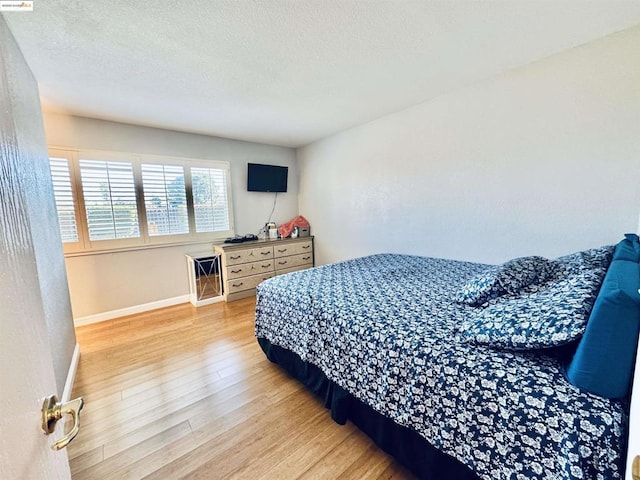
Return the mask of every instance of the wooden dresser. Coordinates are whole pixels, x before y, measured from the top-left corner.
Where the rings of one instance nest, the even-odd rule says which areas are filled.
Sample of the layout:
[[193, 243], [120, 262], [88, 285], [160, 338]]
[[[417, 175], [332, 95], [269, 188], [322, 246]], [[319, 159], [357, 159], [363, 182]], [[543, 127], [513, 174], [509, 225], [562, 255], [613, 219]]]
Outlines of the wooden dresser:
[[215, 246], [215, 252], [220, 254], [222, 263], [223, 293], [226, 301], [231, 301], [254, 295], [256, 286], [264, 280], [273, 276], [313, 267], [314, 265], [313, 237], [302, 237], [297, 239], [265, 240], [253, 241], [235, 244], [224, 244]]

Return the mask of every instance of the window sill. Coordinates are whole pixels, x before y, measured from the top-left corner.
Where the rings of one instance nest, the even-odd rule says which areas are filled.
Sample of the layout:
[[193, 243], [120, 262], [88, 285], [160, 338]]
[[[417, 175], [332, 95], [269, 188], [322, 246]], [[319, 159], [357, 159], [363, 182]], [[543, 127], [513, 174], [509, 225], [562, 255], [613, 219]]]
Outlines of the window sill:
[[64, 258], [71, 258], [75, 257], [97, 255], [128, 252], [133, 251], [166, 248], [189, 245], [199, 245], [208, 244], [213, 245], [222, 244], [224, 241], [223, 237], [218, 239], [185, 241], [172, 243], [150, 244], [139, 245], [117, 248], [108, 248], [97, 250], [88, 250], [69, 252], [64, 253]]

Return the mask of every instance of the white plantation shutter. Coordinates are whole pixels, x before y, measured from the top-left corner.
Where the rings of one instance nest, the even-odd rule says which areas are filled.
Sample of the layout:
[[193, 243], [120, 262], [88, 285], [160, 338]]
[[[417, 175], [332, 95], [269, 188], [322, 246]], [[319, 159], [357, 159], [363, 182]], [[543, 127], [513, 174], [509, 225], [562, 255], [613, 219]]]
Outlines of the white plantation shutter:
[[76, 220], [75, 209], [75, 205], [68, 158], [50, 158], [50, 167], [57, 213], [62, 241], [64, 243], [71, 243], [79, 241]]
[[230, 230], [229, 213], [229, 204], [227, 188], [227, 170], [220, 168], [192, 167], [191, 170], [195, 223], [197, 233], [214, 232], [222, 232]]
[[90, 241], [135, 238], [140, 237], [138, 218], [135, 186], [132, 163], [80, 159], [80, 170], [89, 237]]
[[228, 162], [89, 150], [51, 149], [49, 161], [57, 212], [65, 254], [87, 253], [123, 249], [153, 247], [164, 244], [200, 243], [233, 235], [233, 215], [230, 185], [230, 170]]
[[141, 168], [146, 215], [149, 236], [189, 234], [189, 222], [184, 172], [184, 167], [180, 166], [159, 164], [142, 164]]

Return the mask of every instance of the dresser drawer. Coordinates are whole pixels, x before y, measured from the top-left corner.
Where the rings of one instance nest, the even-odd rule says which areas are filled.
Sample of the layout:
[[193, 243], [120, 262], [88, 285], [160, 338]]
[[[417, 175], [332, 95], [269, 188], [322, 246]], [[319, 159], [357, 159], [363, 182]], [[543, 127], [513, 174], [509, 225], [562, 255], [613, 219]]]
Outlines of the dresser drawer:
[[312, 267], [312, 265], [310, 264], [303, 264], [305, 265], [294, 266], [294, 267], [278, 270], [276, 274], [281, 275], [301, 270], [304, 270]]
[[304, 242], [289, 243], [287, 244], [274, 246], [274, 257], [277, 258], [287, 256], [295, 255], [312, 252], [312, 245], [311, 241], [306, 241]]
[[260, 283], [265, 280], [274, 276], [274, 272], [269, 272], [269, 273], [233, 279], [228, 279], [225, 283], [226, 287], [226, 293], [231, 294], [242, 291], [246, 290], [253, 289]]
[[275, 265], [276, 271], [278, 271], [300, 266], [307, 266], [311, 267], [313, 262], [313, 257], [311, 252], [307, 253], [285, 257], [275, 258]]
[[267, 272], [273, 272], [275, 268], [273, 258], [269, 258], [264, 260], [255, 262], [234, 265], [226, 267], [225, 271], [226, 277], [229, 280], [248, 276], [261, 274]]
[[273, 258], [273, 246], [267, 246], [263, 247], [258, 247], [250, 249], [225, 252], [225, 264], [228, 266], [252, 262], [258, 261], [264, 259], [268, 259]]

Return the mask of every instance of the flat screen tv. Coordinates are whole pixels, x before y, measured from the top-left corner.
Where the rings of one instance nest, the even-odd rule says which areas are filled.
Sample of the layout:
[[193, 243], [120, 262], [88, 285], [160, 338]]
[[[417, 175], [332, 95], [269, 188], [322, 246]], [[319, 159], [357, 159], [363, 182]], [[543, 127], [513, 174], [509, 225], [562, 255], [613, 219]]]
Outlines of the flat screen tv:
[[288, 167], [249, 163], [248, 166], [247, 190], [255, 192], [287, 192]]

